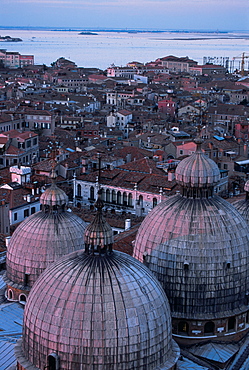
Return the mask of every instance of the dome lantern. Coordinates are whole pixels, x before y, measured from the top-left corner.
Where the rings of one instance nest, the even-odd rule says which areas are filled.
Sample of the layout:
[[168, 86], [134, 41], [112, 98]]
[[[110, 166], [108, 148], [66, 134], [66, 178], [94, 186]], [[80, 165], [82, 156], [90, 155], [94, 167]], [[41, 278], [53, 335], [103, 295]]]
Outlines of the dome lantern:
[[209, 197], [213, 195], [213, 190], [215, 185], [219, 182], [220, 178], [220, 172], [218, 167], [214, 161], [209, 158], [202, 152], [201, 147], [203, 140], [199, 138], [197, 138], [194, 140], [197, 145], [196, 152], [192, 154], [188, 157], [182, 160], [178, 165], [175, 173], [176, 181], [181, 185], [182, 189], [182, 195], [189, 197], [199, 198], [204, 197]]
[[95, 201], [95, 205], [97, 212], [92, 222], [86, 227], [85, 234], [85, 251], [87, 254], [92, 253], [92, 254], [97, 253], [102, 254], [108, 252], [112, 252], [113, 240], [113, 232], [111, 226], [108, 224], [103, 216], [102, 211], [104, 204], [101, 198], [101, 189], [98, 192], [98, 198], [96, 202]]

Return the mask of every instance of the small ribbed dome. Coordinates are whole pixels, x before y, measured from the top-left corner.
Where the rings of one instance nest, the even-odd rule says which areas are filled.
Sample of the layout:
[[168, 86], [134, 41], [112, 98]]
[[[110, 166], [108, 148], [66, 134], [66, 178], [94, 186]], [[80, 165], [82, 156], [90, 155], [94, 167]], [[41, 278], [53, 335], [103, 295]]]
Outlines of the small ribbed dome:
[[34, 286], [30, 294], [25, 308], [22, 347], [18, 349], [16, 353], [18, 363], [31, 369], [33, 365], [40, 369], [44, 369], [48, 364], [48, 356], [52, 353], [58, 356], [61, 370], [75, 369], [88, 370], [129, 370], [133, 369], [140, 370], [165, 370], [173, 368], [179, 356], [178, 347], [172, 339], [170, 310], [166, 296], [160, 284], [146, 267], [130, 256], [120, 252], [115, 251], [110, 254], [99, 255], [89, 255], [82, 251], [78, 251], [62, 258], [45, 271]]
[[51, 207], [56, 206], [63, 206], [68, 204], [68, 197], [64, 191], [58, 187], [57, 186], [53, 181], [52, 184], [40, 197], [40, 202], [42, 205]]
[[201, 147], [201, 139], [196, 139], [197, 148], [196, 152], [192, 154], [188, 157], [182, 160], [178, 165], [175, 173], [176, 181], [181, 185], [185, 187], [195, 187], [202, 188], [212, 187], [219, 182], [220, 178], [220, 172], [218, 167], [213, 160], [209, 158], [202, 152]]
[[47, 267], [62, 256], [84, 247], [84, 234], [86, 225], [83, 220], [71, 212], [66, 211], [56, 214], [49, 212], [39, 211], [26, 219], [17, 227], [12, 236], [7, 250], [6, 267], [6, 276], [9, 281], [5, 281], [14, 287], [19, 285], [24, 287], [25, 274], [29, 276], [28, 291], [46, 267]]

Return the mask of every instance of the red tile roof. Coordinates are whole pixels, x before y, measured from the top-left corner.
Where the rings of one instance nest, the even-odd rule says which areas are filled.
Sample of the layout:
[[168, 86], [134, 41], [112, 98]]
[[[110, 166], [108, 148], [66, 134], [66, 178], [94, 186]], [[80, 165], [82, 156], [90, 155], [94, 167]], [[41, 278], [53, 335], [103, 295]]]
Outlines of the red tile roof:
[[6, 151], [6, 154], [11, 155], [16, 155], [20, 154], [25, 153], [25, 151], [16, 147], [12, 145], [10, 145]]
[[7, 130], [4, 134], [9, 136], [11, 138], [20, 138], [24, 140], [28, 139], [30, 137], [35, 137], [39, 135], [35, 133], [31, 131], [27, 131], [23, 132], [22, 133], [17, 130], [13, 130], [15, 129], [8, 131]]

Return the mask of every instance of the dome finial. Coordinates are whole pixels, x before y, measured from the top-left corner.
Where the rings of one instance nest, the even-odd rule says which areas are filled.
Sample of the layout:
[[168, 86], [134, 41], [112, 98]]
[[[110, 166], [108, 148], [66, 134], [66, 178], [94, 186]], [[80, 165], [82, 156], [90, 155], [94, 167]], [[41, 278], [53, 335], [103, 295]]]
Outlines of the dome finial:
[[46, 149], [49, 155], [51, 165], [51, 169], [50, 178], [52, 179], [52, 183], [55, 183], [56, 177], [57, 177], [55, 169], [58, 163], [57, 159], [57, 155], [59, 154], [60, 143], [57, 141], [56, 140], [55, 136], [53, 135], [48, 145], [48, 149]]
[[104, 204], [101, 198], [102, 193], [102, 189], [99, 189], [97, 193], [98, 195], [97, 201], [96, 201], [94, 205], [98, 212], [102, 212], [102, 210], [104, 206]]
[[196, 154], [198, 151], [198, 153], [202, 152], [201, 148], [202, 142], [203, 144], [203, 139], [198, 135], [194, 140], [194, 142], [197, 146], [196, 150]]
[[65, 192], [56, 185], [56, 177], [57, 177], [55, 169], [58, 163], [56, 157], [59, 152], [60, 145], [58, 141], [53, 137], [48, 146], [50, 156], [51, 172], [50, 176], [52, 183], [50, 187], [44, 192], [40, 198], [40, 202], [43, 206], [43, 211], [47, 212], [48, 211], [56, 212], [57, 213], [65, 210], [68, 203], [68, 197]]

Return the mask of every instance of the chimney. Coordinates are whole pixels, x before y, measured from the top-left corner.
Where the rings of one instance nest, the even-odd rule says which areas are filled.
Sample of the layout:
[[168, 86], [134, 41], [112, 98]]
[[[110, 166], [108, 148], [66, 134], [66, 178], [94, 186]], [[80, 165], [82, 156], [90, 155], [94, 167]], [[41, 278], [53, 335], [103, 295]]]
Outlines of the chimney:
[[131, 227], [131, 219], [125, 219], [125, 231], [130, 229]]
[[128, 153], [126, 156], [126, 163], [132, 162], [131, 161], [131, 153]]
[[5, 238], [5, 243], [7, 249], [8, 247], [10, 242], [11, 236], [9, 236]]
[[168, 171], [168, 181], [172, 182], [175, 178], [175, 172], [173, 171]]

